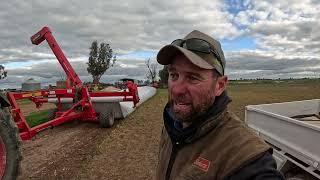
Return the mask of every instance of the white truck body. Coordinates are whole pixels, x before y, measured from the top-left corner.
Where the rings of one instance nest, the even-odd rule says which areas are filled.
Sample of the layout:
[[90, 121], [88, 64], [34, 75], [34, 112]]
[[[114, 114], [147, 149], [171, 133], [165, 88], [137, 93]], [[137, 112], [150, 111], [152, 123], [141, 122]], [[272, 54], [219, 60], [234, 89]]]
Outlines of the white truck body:
[[245, 119], [246, 124], [255, 131], [268, 143], [273, 146], [274, 152], [274, 157], [277, 162], [278, 168], [281, 171], [290, 162], [306, 171], [320, 180], [320, 113], [320, 99], [312, 99], [314, 100], [309, 100], [289, 102], [257, 105], [250, 105], [246, 106]]

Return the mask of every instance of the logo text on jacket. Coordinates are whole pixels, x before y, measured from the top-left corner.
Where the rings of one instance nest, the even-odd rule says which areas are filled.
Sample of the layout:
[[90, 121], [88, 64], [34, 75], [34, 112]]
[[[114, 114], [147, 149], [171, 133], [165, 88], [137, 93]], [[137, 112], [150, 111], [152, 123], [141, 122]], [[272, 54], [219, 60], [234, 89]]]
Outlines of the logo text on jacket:
[[200, 157], [199, 157], [194, 161], [193, 165], [203, 171], [207, 172], [210, 166], [210, 161], [204, 158]]

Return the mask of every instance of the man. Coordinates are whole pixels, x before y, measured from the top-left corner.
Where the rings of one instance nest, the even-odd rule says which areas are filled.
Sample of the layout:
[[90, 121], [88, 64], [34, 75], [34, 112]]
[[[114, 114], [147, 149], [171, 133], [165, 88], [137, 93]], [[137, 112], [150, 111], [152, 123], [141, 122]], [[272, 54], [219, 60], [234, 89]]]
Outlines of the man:
[[200, 179], [223, 180], [271, 180], [283, 179], [281, 173], [276, 170], [276, 164], [272, 156], [272, 149], [255, 135], [251, 130], [247, 129], [243, 122], [229, 112], [227, 106], [231, 100], [226, 94], [227, 77], [225, 73], [226, 62], [219, 42], [207, 35], [199, 31], [193, 31], [184, 38], [176, 40], [161, 49], [157, 56], [157, 61], [163, 65], [168, 65], [169, 77], [168, 81], [169, 101], [164, 110], [164, 126], [161, 137], [160, 145], [159, 160], [156, 178], [160, 180], [181, 179]]

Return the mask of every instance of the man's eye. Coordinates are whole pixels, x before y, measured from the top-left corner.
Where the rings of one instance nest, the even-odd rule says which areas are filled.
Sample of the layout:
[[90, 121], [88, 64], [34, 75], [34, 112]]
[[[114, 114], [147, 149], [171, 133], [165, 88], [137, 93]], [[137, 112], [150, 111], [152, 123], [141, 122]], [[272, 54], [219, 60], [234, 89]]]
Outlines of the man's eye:
[[177, 74], [175, 73], [169, 73], [169, 77], [172, 79], [176, 78], [177, 76]]
[[199, 78], [195, 76], [189, 76], [189, 80], [195, 81], [199, 80]]

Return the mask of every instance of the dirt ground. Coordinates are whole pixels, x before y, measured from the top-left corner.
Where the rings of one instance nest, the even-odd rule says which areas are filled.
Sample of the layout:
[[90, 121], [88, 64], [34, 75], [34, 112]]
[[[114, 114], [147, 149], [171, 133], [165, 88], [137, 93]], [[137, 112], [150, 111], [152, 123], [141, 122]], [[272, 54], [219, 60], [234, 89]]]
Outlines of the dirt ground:
[[[115, 125], [109, 129], [105, 129], [99, 128], [99, 125], [94, 123], [73, 122], [44, 131], [39, 134], [32, 140], [22, 142], [22, 153], [23, 157], [22, 164], [22, 173], [18, 179], [117, 179], [150, 179], [154, 176], [156, 167], [159, 138], [162, 124], [161, 111], [167, 99], [161, 92], [148, 101], [142, 106], [137, 108], [137, 110], [125, 119], [117, 121]], [[156, 109], [153, 104], [157, 104]]]

